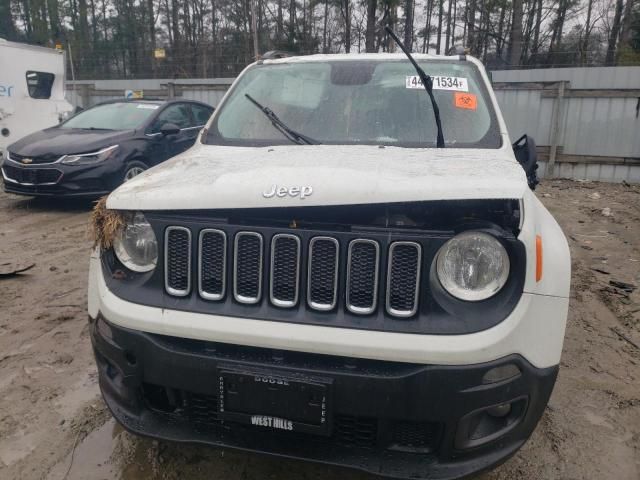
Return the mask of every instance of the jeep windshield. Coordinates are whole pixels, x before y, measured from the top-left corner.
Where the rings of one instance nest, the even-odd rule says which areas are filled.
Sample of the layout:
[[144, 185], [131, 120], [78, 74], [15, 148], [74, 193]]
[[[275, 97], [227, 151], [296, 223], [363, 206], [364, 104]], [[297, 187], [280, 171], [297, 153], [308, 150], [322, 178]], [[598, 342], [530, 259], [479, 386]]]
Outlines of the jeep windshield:
[[[239, 79], [213, 119], [204, 143], [219, 145], [256, 146], [291, 144], [245, 96], [247, 94], [273, 111], [281, 121], [299, 133], [325, 144], [364, 144], [409, 147], [435, 147], [437, 130], [429, 97], [408, 60], [399, 57], [390, 60], [348, 59], [329, 61], [314, 61], [268, 62], [250, 67]], [[465, 61], [421, 60], [418, 55], [417, 62], [434, 80], [434, 94], [440, 109], [446, 146], [451, 147], [499, 148], [502, 144], [497, 121], [484, 81], [475, 65]]]

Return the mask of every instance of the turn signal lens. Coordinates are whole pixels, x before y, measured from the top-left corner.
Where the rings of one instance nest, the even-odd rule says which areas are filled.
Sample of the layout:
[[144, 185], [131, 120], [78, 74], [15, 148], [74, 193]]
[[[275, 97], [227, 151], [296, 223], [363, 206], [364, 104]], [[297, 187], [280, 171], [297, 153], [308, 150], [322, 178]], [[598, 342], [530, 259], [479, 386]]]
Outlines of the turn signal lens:
[[542, 278], [543, 268], [543, 259], [542, 240], [541, 236], [537, 234], [536, 239], [536, 282], [540, 282]]

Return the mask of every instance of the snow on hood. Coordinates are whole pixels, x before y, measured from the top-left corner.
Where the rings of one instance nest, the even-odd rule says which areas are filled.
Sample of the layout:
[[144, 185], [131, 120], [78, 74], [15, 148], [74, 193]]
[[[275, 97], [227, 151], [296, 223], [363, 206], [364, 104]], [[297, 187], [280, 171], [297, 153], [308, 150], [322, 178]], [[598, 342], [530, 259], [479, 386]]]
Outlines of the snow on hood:
[[[198, 145], [186, 152], [147, 171], [115, 190], [108, 198], [107, 208], [129, 210], [171, 210], [319, 206], [436, 200], [522, 198], [527, 188], [526, 176], [509, 149], [411, 149], [396, 147], [325, 145], [300, 146], [296, 145], [258, 148]], [[301, 194], [265, 197], [263, 193], [274, 189], [280, 187], [312, 188], [312, 193], [301, 199]]]

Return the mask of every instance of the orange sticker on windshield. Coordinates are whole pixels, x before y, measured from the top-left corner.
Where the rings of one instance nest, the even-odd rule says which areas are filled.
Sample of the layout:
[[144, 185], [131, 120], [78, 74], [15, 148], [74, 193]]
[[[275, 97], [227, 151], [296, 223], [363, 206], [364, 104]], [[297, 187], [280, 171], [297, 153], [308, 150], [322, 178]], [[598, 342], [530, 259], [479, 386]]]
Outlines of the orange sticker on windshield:
[[464, 92], [454, 92], [454, 102], [456, 107], [466, 109], [473, 110], [477, 110], [477, 98], [475, 94], [468, 93]]

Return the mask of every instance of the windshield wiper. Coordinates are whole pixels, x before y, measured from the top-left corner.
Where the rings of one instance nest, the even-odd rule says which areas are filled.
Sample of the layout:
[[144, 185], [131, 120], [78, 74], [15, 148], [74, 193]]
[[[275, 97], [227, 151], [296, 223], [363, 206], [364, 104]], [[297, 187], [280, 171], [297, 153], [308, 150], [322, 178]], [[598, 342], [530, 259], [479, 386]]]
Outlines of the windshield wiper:
[[272, 125], [291, 141], [301, 145], [305, 144], [312, 145], [321, 143], [316, 140], [296, 132], [279, 119], [277, 115], [270, 109], [262, 105], [253, 98], [249, 94], [245, 94], [245, 97], [249, 100], [260, 110], [264, 113], [267, 118], [271, 121]]
[[445, 146], [444, 138], [442, 128], [440, 114], [438, 106], [433, 94], [433, 82], [431, 76], [427, 75], [424, 71], [418, 64], [404, 45], [389, 26], [385, 26], [385, 29], [409, 59], [417, 73], [422, 83], [430, 98], [437, 128], [437, 148], [444, 148]]

